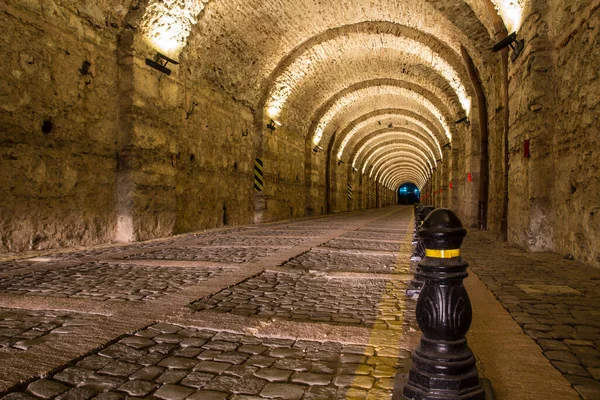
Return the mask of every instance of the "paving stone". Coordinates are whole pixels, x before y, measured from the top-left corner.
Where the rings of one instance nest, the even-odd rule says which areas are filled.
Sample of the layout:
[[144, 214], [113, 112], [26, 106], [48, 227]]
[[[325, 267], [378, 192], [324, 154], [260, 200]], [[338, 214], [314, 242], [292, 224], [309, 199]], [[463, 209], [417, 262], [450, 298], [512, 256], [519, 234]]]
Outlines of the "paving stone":
[[39, 397], [43, 399], [49, 399], [60, 394], [69, 389], [68, 387], [60, 383], [45, 379], [42, 379], [31, 383], [28, 385], [27, 390], [32, 395]]
[[292, 374], [292, 371], [280, 369], [272, 368], [264, 368], [259, 370], [254, 374], [258, 377], [266, 380], [270, 382], [282, 382], [287, 381]]
[[252, 376], [246, 376], [237, 380], [237, 382], [231, 387], [231, 391], [237, 394], [258, 395], [263, 388], [267, 383], [267, 381], [262, 379], [257, 378]]
[[306, 387], [300, 385], [296, 385], [283, 383], [268, 383], [264, 388], [260, 394], [263, 398], [274, 398], [288, 400], [300, 400], [306, 391]]
[[201, 361], [194, 367], [193, 371], [198, 371], [212, 373], [217, 375], [222, 373], [232, 366], [231, 364], [222, 362]]
[[138, 380], [142, 380], [149, 381], [153, 380], [164, 372], [165, 368], [154, 366], [150, 366], [142, 368], [130, 376], [131, 379]]
[[183, 379], [187, 376], [188, 372], [187, 370], [166, 370], [161, 376], [156, 379], [156, 382], [164, 384], [173, 384], [177, 383]]
[[231, 392], [233, 386], [239, 382], [239, 378], [230, 376], [221, 375], [216, 377], [208, 383], [205, 387], [205, 389], [216, 391], [227, 392]]
[[197, 362], [195, 359], [191, 359], [183, 357], [167, 357], [161, 361], [158, 365], [162, 367], [170, 368], [175, 369], [191, 369], [195, 366]]
[[109, 375], [120, 377], [128, 377], [141, 368], [141, 366], [136, 364], [132, 364], [124, 362], [118, 361], [113, 361], [105, 367], [98, 371], [100, 374], [104, 374]]
[[292, 377], [291, 381], [295, 383], [303, 383], [312, 386], [316, 386], [327, 385], [331, 383], [333, 375], [324, 374], [320, 374], [307, 372], [296, 372]]
[[158, 389], [154, 394], [154, 396], [165, 400], [182, 400], [194, 393], [194, 390], [192, 389], [177, 385], [171, 384], [166, 384]]
[[1, 397], [0, 399], [5, 400], [33, 400], [36, 398], [27, 395], [23, 393], [10, 393], [5, 396]]
[[200, 390], [193, 394], [186, 399], [191, 400], [226, 400], [230, 394], [226, 393], [213, 391], [204, 390]]
[[87, 400], [93, 398], [96, 394], [96, 392], [92, 390], [84, 388], [79, 388], [75, 387], [77, 388], [72, 388], [56, 397], [56, 400]]
[[544, 354], [549, 360], [556, 361], [563, 361], [569, 363], [573, 363], [577, 364], [579, 361], [572, 353], [565, 351], [548, 351], [544, 352]]
[[153, 300], [176, 290], [201, 283], [212, 277], [222, 274], [225, 270], [221, 268], [195, 268], [153, 267], [125, 264], [107, 264], [91, 262], [69, 267], [45, 271], [44, 273], [32, 272], [19, 276], [19, 279], [11, 278], [0, 278], [0, 292], [15, 294], [35, 294], [40, 292], [39, 288], [43, 287], [45, 296], [84, 298], [101, 301], [146, 301]]
[[198, 388], [202, 388], [210, 381], [214, 378], [214, 375], [206, 373], [196, 372], [191, 372], [181, 381], [181, 385], [189, 387]]
[[130, 380], [119, 387], [118, 390], [126, 393], [131, 396], [142, 397], [146, 396], [158, 386], [153, 383], [141, 380]]
[[93, 374], [93, 371], [81, 368], [75, 367], [69, 367], [64, 370], [54, 375], [53, 379], [62, 383], [73, 386], [77, 386], [80, 382], [84, 381]]
[[120, 400], [124, 398], [124, 396], [120, 394], [116, 393], [108, 392], [110, 393], [102, 393], [93, 398], [95, 400]]

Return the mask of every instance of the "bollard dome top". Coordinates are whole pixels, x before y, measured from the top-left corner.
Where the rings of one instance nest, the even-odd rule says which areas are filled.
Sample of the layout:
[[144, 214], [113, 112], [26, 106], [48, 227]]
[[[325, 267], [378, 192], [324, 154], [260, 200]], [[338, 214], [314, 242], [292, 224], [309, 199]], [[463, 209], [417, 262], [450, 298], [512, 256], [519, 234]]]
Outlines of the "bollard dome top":
[[429, 214], [418, 231], [418, 235], [424, 239], [426, 249], [435, 249], [444, 250], [459, 249], [463, 240], [467, 233], [460, 220], [452, 210], [441, 208], [433, 211]]

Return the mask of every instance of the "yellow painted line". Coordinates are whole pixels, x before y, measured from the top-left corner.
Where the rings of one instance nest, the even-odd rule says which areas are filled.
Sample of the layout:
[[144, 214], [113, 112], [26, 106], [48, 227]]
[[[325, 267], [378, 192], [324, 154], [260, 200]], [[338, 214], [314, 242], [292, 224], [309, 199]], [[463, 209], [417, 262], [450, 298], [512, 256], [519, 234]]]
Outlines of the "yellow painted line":
[[431, 258], [447, 259], [452, 258], [459, 257], [461, 253], [460, 254], [460, 249], [443, 250], [427, 249], [425, 251], [425, 256]]
[[[378, 317], [385, 317], [376, 319], [373, 327], [370, 331], [370, 337], [367, 347], [372, 347], [378, 350], [384, 349], [383, 353], [380, 357], [396, 357], [400, 360], [401, 352], [407, 350], [400, 347], [400, 343], [404, 342], [403, 338], [406, 334], [404, 331], [404, 312], [406, 309], [406, 303], [407, 297], [404, 290], [405, 286], [404, 282], [400, 285], [402, 289], [398, 290], [397, 284], [401, 282], [400, 280], [387, 280], [384, 294], [379, 301], [376, 309]], [[366, 378], [364, 376], [356, 374], [350, 387], [346, 398], [348, 400], [353, 400], [359, 398], [364, 399], [363, 395], [355, 394], [359, 397], [355, 397], [352, 392], [352, 386], [360, 387], [360, 381]], [[401, 268], [401, 261], [405, 258], [409, 258], [410, 254], [404, 251], [399, 251], [396, 268]], [[409, 230], [404, 240], [410, 243], [412, 239], [412, 232]], [[396, 319], [390, 320], [390, 311], [396, 310]], [[414, 226], [414, 216], [411, 216], [408, 226]], [[389, 368], [384, 364], [380, 364], [384, 368]], [[369, 353], [363, 355], [369, 358]], [[367, 399], [374, 398], [367, 395]], [[394, 377], [390, 377], [393, 382]]]

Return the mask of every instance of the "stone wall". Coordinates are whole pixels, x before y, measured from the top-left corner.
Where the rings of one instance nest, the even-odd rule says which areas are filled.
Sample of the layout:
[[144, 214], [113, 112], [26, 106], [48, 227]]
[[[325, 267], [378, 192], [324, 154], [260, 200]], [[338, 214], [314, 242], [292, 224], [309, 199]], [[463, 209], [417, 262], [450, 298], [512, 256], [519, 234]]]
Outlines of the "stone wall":
[[117, 90], [118, 72], [115, 51], [120, 14], [103, 14], [92, 4], [68, 7], [55, 1], [7, 1], [0, 4], [0, 23], [4, 30], [0, 43], [3, 73], [0, 77], [0, 207], [0, 252], [47, 248], [106, 242], [112, 239], [115, 225], [116, 139], [118, 108]]

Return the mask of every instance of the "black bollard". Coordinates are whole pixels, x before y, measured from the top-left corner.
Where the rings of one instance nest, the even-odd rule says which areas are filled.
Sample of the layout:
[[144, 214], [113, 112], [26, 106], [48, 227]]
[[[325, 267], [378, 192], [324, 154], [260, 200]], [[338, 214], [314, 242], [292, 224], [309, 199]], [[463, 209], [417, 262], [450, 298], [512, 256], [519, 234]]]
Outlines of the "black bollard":
[[[463, 285], [463, 280], [468, 276], [466, 269], [468, 265], [460, 255], [460, 247], [466, 232], [459, 219], [452, 211], [445, 209], [437, 209], [428, 215], [419, 231], [419, 236], [423, 239], [426, 249], [424, 260], [420, 264], [420, 274], [425, 281], [417, 302], [416, 317], [422, 335], [420, 343], [413, 353], [412, 363], [408, 376], [404, 374], [397, 375], [393, 395], [393, 400], [490, 400], [493, 396], [490, 389], [488, 396], [478, 377], [475, 359], [467, 344], [465, 336], [469, 329], [472, 318], [472, 310], [468, 295]], [[492, 387], [486, 383], [485, 387]]]
[[[417, 263], [417, 265], [414, 272], [413, 279], [407, 284], [406, 293], [408, 297], [417, 298], [424, 284], [424, 279], [420, 275], [420, 269]], [[411, 262], [420, 262], [425, 255], [425, 246], [421, 237], [419, 237], [413, 244], [415, 245], [413, 253], [411, 257]], [[419, 227], [430, 212], [434, 210], [434, 206], [425, 206], [420, 209], [418, 218], [419, 222]]]
[[[421, 261], [425, 254], [425, 248], [423, 242], [421, 238], [418, 239], [413, 254], [410, 261], [417, 262]], [[430, 206], [423, 206], [418, 212], [419, 227], [416, 229], [418, 230], [425, 219], [436, 207]]]

